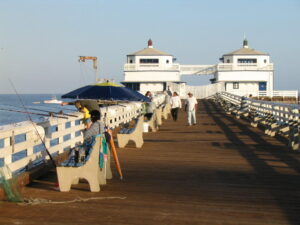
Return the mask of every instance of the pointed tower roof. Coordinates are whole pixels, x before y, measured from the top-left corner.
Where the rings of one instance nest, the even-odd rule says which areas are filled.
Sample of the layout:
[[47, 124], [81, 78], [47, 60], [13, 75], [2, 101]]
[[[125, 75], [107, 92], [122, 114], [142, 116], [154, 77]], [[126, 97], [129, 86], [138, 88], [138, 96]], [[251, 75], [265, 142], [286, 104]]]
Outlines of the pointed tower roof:
[[153, 47], [153, 43], [151, 39], [149, 39], [148, 42], [148, 47], [141, 50], [127, 55], [128, 56], [172, 56], [172, 55], [156, 49], [154, 48]]
[[256, 50], [248, 47], [248, 43], [247, 39], [244, 39], [243, 42], [243, 47], [237, 50], [223, 55], [223, 56], [240, 55], [269, 55], [269, 54], [259, 51]]

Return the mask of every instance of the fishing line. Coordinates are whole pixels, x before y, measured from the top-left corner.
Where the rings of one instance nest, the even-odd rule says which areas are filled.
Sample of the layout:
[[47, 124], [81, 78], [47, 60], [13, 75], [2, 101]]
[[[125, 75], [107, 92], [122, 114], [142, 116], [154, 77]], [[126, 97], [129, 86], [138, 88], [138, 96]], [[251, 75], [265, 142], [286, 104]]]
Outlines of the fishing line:
[[44, 147], [46, 152], [48, 155], [54, 167], [56, 167], [56, 164], [49, 151], [47, 148], [45, 143], [35, 125], [35, 124], [32, 119], [23, 101], [19, 95], [13, 83], [10, 79], [8, 79], [11, 85], [19, 100], [23, 107], [27, 113], [27, 115], [36, 132]]
[[36, 115], [50, 117], [55, 117], [63, 119], [68, 119], [68, 117], [56, 115], [50, 114], [52, 113], [46, 114], [32, 112], [24, 111], [9, 109], [0, 108], [1, 111], [7, 111], [21, 113], [29, 115]]
[[[74, 112], [79, 112], [77, 110], [65, 108], [62, 110]], [[58, 110], [62, 108], [53, 107], [49, 106], [42, 106], [44, 107], [52, 109], [58, 109]]]
[[33, 108], [32, 107], [28, 107], [27, 109], [36, 110], [37, 111], [46, 112], [54, 114], [63, 115], [71, 117], [78, 117], [78, 116], [70, 114], [65, 113], [64, 114], [62, 110], [58, 112], [55, 112], [41, 109]]
[[[31, 107], [27, 107], [27, 109], [35, 110], [38, 111], [45, 112], [55, 114], [68, 116], [73, 117], [78, 117], [78, 116], [70, 114], [64, 113], [63, 110], [59, 111], [60, 112], [55, 112], [47, 110], [40, 109]], [[7, 104], [0, 103], [0, 105], [12, 107], [16, 108], [20, 108], [22, 107], [18, 106]], [[58, 110], [60, 109], [56, 108], [54, 108]], [[74, 112], [78, 112], [76, 111], [74, 110]], [[52, 116], [51, 114], [49, 115]]]

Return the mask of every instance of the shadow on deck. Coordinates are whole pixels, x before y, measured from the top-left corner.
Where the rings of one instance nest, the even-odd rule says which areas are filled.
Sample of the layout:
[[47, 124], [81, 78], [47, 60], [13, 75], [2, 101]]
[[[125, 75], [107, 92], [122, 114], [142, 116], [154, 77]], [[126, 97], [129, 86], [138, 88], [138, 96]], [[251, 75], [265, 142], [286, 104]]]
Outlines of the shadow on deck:
[[[115, 178], [102, 187], [102, 191], [98, 193], [89, 193], [87, 184], [81, 184], [77, 186], [68, 193], [61, 193], [54, 190], [53, 185], [56, 179], [56, 174], [52, 170], [45, 176], [23, 189], [22, 193], [26, 197], [50, 199], [54, 201], [68, 201], [79, 197], [84, 198], [104, 197], [102, 200], [97, 199], [84, 202], [57, 204], [42, 204], [30, 206], [21, 206], [11, 203], [0, 203], [1, 211], [0, 224], [131, 224], [205, 224], [209, 225], [222, 224], [287, 224], [296, 225], [300, 224], [300, 153], [290, 151], [284, 141], [264, 135], [259, 129], [250, 127], [248, 122], [236, 119], [223, 113], [213, 102], [204, 100], [200, 102], [200, 109], [197, 114], [198, 124], [190, 127], [186, 125], [186, 116], [184, 112], [180, 111], [178, 123], [170, 120], [165, 121], [159, 132], [144, 134], [145, 144], [141, 150], [130, 147], [118, 150], [125, 180], [121, 181], [117, 179], [117, 174], [114, 170]], [[114, 199], [105, 199], [110, 197], [117, 197]]]

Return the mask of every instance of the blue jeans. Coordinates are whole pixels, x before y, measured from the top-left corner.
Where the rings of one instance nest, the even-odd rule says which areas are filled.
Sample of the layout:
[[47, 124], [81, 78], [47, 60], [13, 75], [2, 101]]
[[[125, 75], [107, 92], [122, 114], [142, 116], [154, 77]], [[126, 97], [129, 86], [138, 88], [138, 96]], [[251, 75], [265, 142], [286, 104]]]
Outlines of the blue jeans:
[[196, 124], [196, 117], [195, 110], [191, 110], [193, 111], [188, 111], [188, 123], [189, 125]]

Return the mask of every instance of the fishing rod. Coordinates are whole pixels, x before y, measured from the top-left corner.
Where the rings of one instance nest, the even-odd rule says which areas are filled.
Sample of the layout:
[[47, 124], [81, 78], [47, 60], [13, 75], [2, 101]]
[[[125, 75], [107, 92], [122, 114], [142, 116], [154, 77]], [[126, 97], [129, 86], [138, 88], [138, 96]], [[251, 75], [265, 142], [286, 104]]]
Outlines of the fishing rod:
[[31, 117], [31, 115], [29, 114], [27, 109], [17, 91], [12, 81], [9, 78], [9, 81], [20, 102], [27, 113], [27, 115], [33, 126], [44, 147], [46, 152], [48, 155], [54, 167], [56, 168], [56, 164], [51, 154], [46, 146], [46, 145], [37, 128]]
[[7, 111], [20, 113], [27, 114], [43, 116], [49, 117], [53, 117], [65, 119], [68, 119], [68, 117], [60, 116], [49, 113], [49, 114], [36, 113], [32, 112], [24, 111], [16, 110], [8, 109], [0, 108], [1, 111]]
[[[77, 110], [64, 108], [65, 111], [78, 112]], [[45, 107], [53, 109], [57, 109], [57, 107], [45, 106]]]
[[[35, 108], [29, 107], [26, 108], [29, 109], [38, 111], [45, 112], [49, 113], [50, 116], [53, 116], [53, 114], [63, 115], [71, 117], [77, 117], [79, 116], [63, 113], [63, 111], [62, 110], [58, 112], [56, 112], [45, 110]], [[1, 105], [13, 107], [17, 108], [21, 108], [20, 107], [12, 105], [6, 104], [1, 104]], [[66, 118], [64, 117], [57, 117], [60, 118]], [[46, 114], [45, 116], [47, 116]]]
[[70, 114], [64, 113], [63, 110], [62, 110], [58, 112], [54, 112], [46, 110], [38, 109], [30, 107], [26, 108], [29, 109], [38, 111], [51, 113], [55, 114], [68, 116], [71, 117], [78, 117], [78, 116]]

